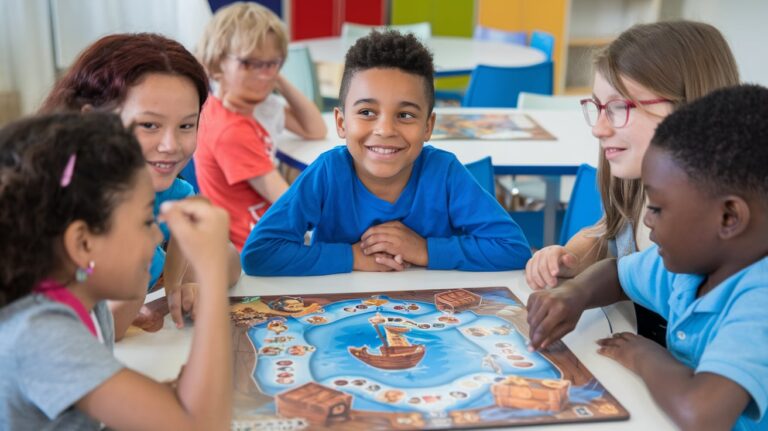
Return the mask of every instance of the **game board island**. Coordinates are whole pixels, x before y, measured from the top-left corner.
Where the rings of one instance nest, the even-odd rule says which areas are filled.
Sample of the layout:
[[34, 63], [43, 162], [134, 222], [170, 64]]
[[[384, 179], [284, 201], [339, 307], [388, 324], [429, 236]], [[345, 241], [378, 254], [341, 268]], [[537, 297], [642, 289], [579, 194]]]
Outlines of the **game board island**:
[[525, 307], [506, 287], [452, 289], [369, 293], [310, 294], [306, 295], [232, 298], [231, 312], [235, 354], [235, 405], [233, 430], [283, 430], [308, 429], [365, 430], [445, 429], [619, 420], [627, 419], [629, 414], [560, 341], [543, 352], [527, 352], [528, 332]]

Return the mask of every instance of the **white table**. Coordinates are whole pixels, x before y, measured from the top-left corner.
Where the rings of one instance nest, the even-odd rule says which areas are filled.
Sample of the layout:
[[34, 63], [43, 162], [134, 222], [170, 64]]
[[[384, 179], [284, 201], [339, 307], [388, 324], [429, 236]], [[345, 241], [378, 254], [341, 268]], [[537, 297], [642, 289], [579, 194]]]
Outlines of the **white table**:
[[[311, 293], [360, 292], [436, 289], [467, 287], [508, 286], [522, 301], [526, 301], [530, 291], [525, 283], [522, 271], [480, 273], [449, 271], [431, 271], [420, 269], [412, 269], [401, 273], [366, 273], [358, 272], [318, 277], [243, 277], [231, 292], [233, 296], [306, 294]], [[575, 331], [564, 338], [564, 342], [606, 388], [631, 414], [629, 421], [548, 426], [546, 429], [583, 431], [592, 430], [648, 430], [661, 431], [675, 429], [672, 423], [653, 401], [647, 389], [640, 379], [617, 363], [596, 353], [595, 340], [610, 335], [608, 320], [600, 310], [588, 310], [582, 317]], [[191, 342], [192, 328], [177, 330], [167, 316], [164, 328], [157, 333], [146, 333], [132, 329], [123, 341], [116, 344], [115, 355], [129, 367], [158, 380], [171, 379], [177, 376], [180, 367], [186, 360]], [[614, 331], [632, 330], [631, 325], [625, 315], [615, 308], [606, 308]], [[533, 426], [514, 429], [533, 430]]]
[[[424, 41], [426, 46], [432, 51], [436, 72], [440, 76], [463, 74], [469, 74], [479, 64], [509, 67], [527, 66], [543, 62], [546, 58], [543, 52], [536, 49], [525, 46], [500, 42], [486, 41], [480, 41], [467, 38], [434, 36]], [[346, 53], [355, 41], [354, 39], [338, 37], [320, 38], [303, 40], [290, 44], [294, 46], [307, 46], [314, 61], [336, 64], [343, 64]]]
[[[560, 175], [575, 175], [579, 165], [584, 163], [597, 166], [599, 152], [597, 139], [592, 134], [579, 111], [520, 110], [504, 108], [436, 108], [437, 115], [461, 113], [497, 113], [524, 112], [557, 138], [552, 141], [530, 140], [439, 140], [429, 141], [430, 145], [452, 152], [464, 165], [491, 155], [496, 175], [540, 175], [545, 177], [547, 186], [544, 216], [544, 245], [554, 244], [556, 236], [555, 229], [556, 206], [559, 199]], [[307, 141], [288, 133], [278, 138], [277, 158], [300, 171], [313, 162], [322, 153], [336, 146], [346, 144], [337, 134], [332, 113], [324, 113], [324, 118], [329, 131], [325, 140]]]
[[[509, 67], [527, 66], [543, 62], [546, 58], [543, 52], [529, 47], [501, 42], [483, 41], [457, 37], [436, 37], [425, 40], [426, 46], [432, 51], [437, 77], [467, 75], [479, 64]], [[305, 46], [309, 49], [312, 59], [316, 63], [321, 93], [323, 97], [334, 98], [338, 96], [346, 52], [355, 41], [355, 39], [336, 37], [309, 39], [293, 42], [290, 46]]]

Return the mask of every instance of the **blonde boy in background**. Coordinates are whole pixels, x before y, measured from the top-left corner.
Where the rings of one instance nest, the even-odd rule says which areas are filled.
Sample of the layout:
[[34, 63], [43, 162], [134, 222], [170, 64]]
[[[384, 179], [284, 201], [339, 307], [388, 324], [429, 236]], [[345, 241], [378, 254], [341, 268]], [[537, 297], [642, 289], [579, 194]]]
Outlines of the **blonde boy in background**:
[[[287, 54], [287, 35], [284, 25], [275, 14], [258, 4], [239, 2], [219, 10], [208, 25], [198, 46], [197, 56], [217, 88], [203, 108], [199, 128], [199, 145], [195, 157], [197, 180], [202, 194], [210, 198], [213, 203], [226, 209], [231, 217], [230, 238], [237, 248], [241, 249], [248, 234], [264, 213], [288, 188], [286, 181], [279, 175], [272, 161], [274, 146], [270, 132], [279, 133], [283, 127], [307, 139], [318, 139], [325, 136], [326, 128], [318, 107], [278, 74]], [[285, 106], [273, 92], [278, 91], [286, 101]]]

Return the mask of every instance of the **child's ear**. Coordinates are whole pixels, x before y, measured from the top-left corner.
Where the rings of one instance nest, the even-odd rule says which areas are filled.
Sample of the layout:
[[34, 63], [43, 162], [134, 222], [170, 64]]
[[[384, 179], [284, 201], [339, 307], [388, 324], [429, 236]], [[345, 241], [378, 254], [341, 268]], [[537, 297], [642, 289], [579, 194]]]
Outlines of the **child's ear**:
[[339, 137], [343, 139], [346, 138], [346, 132], [344, 120], [344, 114], [339, 107], [334, 107], [334, 117], [337, 133]]
[[424, 140], [422, 141], [426, 142], [430, 140], [436, 120], [436, 113], [433, 111], [427, 120], [427, 126], [425, 131]]
[[63, 235], [63, 245], [66, 257], [76, 265], [83, 268], [87, 266], [88, 262], [92, 260], [92, 253], [93, 245], [92, 243], [93, 237], [86, 223], [81, 220], [76, 220], [67, 227]]
[[751, 213], [749, 206], [743, 198], [733, 195], [728, 195], [721, 199], [721, 223], [719, 233], [721, 239], [731, 239], [739, 235], [745, 231], [750, 223]]

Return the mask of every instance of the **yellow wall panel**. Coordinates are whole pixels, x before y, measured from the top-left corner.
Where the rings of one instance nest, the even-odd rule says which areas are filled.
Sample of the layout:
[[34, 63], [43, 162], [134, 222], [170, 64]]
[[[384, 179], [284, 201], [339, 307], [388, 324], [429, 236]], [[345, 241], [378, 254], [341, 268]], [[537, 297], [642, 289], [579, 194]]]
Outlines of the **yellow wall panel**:
[[553, 55], [555, 66], [554, 88], [556, 93], [562, 92], [563, 88], [565, 68], [565, 55], [567, 48], [566, 30], [568, 17], [569, 0], [478, 0], [478, 24], [483, 26], [512, 31], [524, 31], [529, 33], [534, 30], [541, 30], [551, 33], [555, 38], [555, 51]]

